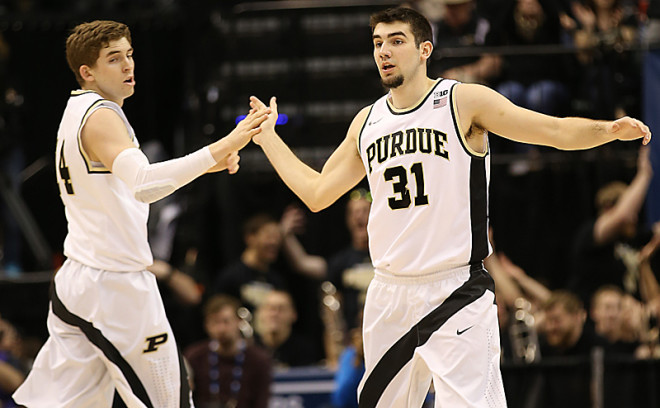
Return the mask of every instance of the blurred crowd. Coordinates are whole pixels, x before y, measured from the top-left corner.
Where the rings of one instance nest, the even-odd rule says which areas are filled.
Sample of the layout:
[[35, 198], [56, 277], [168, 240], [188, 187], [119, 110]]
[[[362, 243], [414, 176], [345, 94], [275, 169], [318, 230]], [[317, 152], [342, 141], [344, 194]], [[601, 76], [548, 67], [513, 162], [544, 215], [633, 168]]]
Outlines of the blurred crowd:
[[[192, 232], [184, 225], [194, 209], [189, 197], [177, 194], [152, 206], [149, 227], [155, 262], [151, 269], [159, 280], [169, 319], [189, 366], [196, 407], [216, 407], [219, 400], [240, 407], [267, 407], [273, 369], [322, 364], [336, 371], [336, 390], [331, 398], [334, 407], [357, 407], [356, 388], [363, 371], [360, 325], [363, 296], [373, 273], [369, 259], [367, 226], [371, 197], [366, 188], [357, 188], [342, 200], [345, 224], [331, 227], [348, 231], [344, 249], [328, 257], [307, 252], [303, 239], [309, 213], [296, 202], [281, 210], [255, 213], [241, 222], [242, 230], [235, 237], [243, 243], [241, 254], [216, 266], [198, 262], [201, 250], [181, 237]], [[420, 0], [405, 3], [424, 12], [433, 23], [436, 53], [430, 65], [430, 75], [489, 85], [519, 105], [552, 115], [576, 115], [607, 119], [641, 115], [641, 49], [656, 41], [656, 17], [660, 17], [657, 1], [607, 0]], [[533, 269], [524, 270], [497, 247], [498, 230], [490, 231], [494, 252], [484, 263], [496, 282], [503, 362], [530, 364], [557, 357], [588, 356], [596, 346], [608, 356], [625, 356], [636, 359], [660, 359], [659, 325], [660, 295], [658, 256], [660, 224], [648, 227], [643, 205], [653, 176], [647, 147], [639, 150], [634, 178], [604, 185], [593, 198], [596, 214], [576, 230], [562, 275], [570, 277], [564, 283], [540, 280]], [[0, 407], [13, 407], [9, 396], [28, 372], [35, 347], [22, 341], [20, 330], [0, 317]], [[3, 184], [17, 191], [16, 175], [20, 170], [20, 144], [12, 142], [21, 101], [12, 83], [4, 83], [0, 103], [0, 148]], [[2, 203], [3, 270], [14, 277], [21, 272], [21, 263], [12, 243], [20, 242], [15, 220]], [[543, 154], [532, 147], [491, 137], [492, 153]], [[144, 146], [152, 161], [161, 159], [162, 151]], [[9, 54], [0, 36], [0, 60]], [[577, 406], [588, 406], [588, 402], [572, 401]]]

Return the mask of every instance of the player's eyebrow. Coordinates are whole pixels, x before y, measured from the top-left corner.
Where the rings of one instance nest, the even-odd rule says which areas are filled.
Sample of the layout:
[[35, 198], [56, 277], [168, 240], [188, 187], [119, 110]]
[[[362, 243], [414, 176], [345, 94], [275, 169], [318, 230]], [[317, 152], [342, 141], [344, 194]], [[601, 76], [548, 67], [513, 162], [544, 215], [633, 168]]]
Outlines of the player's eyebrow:
[[[387, 38], [390, 38], [395, 36], [399, 36], [407, 37], [405, 33], [401, 31], [396, 31], [398, 32], [394, 32], [387, 34]], [[382, 37], [380, 36], [381, 35], [375, 34], [371, 37], [374, 39], [379, 39]]]
[[[123, 51], [121, 50], [114, 50], [107, 53], [109, 54], [106, 54], [106, 57], [109, 56], [120, 53]], [[125, 51], [128, 53], [133, 52], [133, 48], [132, 47]]]

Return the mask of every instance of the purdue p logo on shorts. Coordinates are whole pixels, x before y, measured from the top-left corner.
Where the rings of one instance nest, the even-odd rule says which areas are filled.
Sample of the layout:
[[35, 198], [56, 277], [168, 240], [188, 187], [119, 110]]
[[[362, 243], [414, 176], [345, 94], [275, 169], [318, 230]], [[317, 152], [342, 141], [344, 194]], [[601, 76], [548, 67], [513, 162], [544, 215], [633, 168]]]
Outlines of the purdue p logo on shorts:
[[157, 351], [159, 345], [166, 343], [168, 339], [168, 335], [167, 333], [163, 333], [158, 335], [146, 338], [146, 340], [145, 340], [148, 344], [147, 348], [143, 350], [143, 353], [147, 353]]

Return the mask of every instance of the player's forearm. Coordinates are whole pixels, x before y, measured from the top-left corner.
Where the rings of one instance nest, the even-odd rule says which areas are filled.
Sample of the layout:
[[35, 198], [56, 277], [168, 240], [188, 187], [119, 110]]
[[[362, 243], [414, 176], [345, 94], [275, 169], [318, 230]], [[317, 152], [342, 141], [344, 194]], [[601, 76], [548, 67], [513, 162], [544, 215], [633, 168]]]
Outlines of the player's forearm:
[[159, 200], [175, 191], [203, 174], [216, 163], [207, 148], [203, 148], [186, 156], [158, 163], [150, 164], [144, 154], [137, 148], [124, 149], [114, 160], [112, 172], [126, 183], [133, 193], [136, 199], [142, 202], [149, 203]]
[[330, 203], [323, 203], [317, 197], [315, 188], [322, 175], [301, 161], [281, 139], [276, 133], [271, 133], [266, 137], [262, 137], [259, 144], [270, 162], [280, 177], [284, 182], [305, 204], [311, 210], [315, 212], [327, 207]]
[[602, 145], [617, 139], [615, 134], [607, 132], [608, 121], [599, 121], [581, 118], [569, 117], [567, 118], [561, 118], [557, 119], [557, 126], [552, 130], [555, 135], [554, 139], [553, 147], [564, 150], [579, 150], [586, 149]]

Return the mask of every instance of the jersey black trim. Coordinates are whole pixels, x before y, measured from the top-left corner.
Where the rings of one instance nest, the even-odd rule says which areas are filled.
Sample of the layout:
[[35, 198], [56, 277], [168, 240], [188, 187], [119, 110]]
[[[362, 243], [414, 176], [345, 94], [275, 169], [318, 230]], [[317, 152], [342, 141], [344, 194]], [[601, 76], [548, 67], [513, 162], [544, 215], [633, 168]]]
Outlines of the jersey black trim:
[[486, 161], [486, 157], [472, 157], [470, 164], [469, 186], [470, 200], [470, 214], [472, 245], [470, 263], [472, 264], [480, 262], [488, 256], [488, 190]]
[[188, 373], [185, 367], [183, 356], [180, 349], [178, 349], [178, 353], [180, 370], [180, 399], [179, 397], [180, 404], [180, 408], [190, 408], [190, 394], [191, 392], [188, 380]]
[[473, 157], [480, 158], [487, 156], [491, 152], [487, 144], [486, 151], [482, 153], [473, 151], [466, 143], [467, 143], [457, 121], [458, 115], [455, 109], [454, 94], [454, 87], [460, 83], [457, 82], [451, 86], [450, 91], [450, 104], [451, 114], [456, 134], [463, 149], [467, 154]]
[[396, 115], [400, 115], [412, 113], [418, 109], [427, 101], [429, 97], [438, 86], [441, 83], [446, 79], [441, 78], [430, 90], [424, 98], [414, 107], [410, 109], [398, 112], [392, 109], [392, 108], [386, 99], [385, 103], [387, 107], [391, 114]]
[[134, 370], [112, 343], [91, 323], [70, 312], [65, 306], [59, 298], [56, 291], [55, 282], [53, 281], [51, 287], [50, 294], [53, 313], [66, 323], [70, 325], [78, 327], [92, 343], [102, 351], [106, 358], [118, 367], [127, 381], [134, 395], [148, 408], [154, 408], [145, 388]]
[[361, 155], [361, 140], [363, 132], [367, 124], [374, 106], [374, 104], [371, 104], [370, 108], [369, 106], [369, 111], [361, 128], [358, 135], [357, 145], [358, 149], [358, 154]]
[[364, 386], [359, 396], [359, 408], [374, 408], [390, 382], [398, 373], [412, 358], [416, 348], [424, 345], [435, 331], [440, 329], [445, 322], [463, 308], [480, 298], [488, 290], [494, 293], [494, 283], [492, 278], [483, 268], [483, 264], [479, 263], [471, 266], [469, 279], [460, 287], [456, 290], [439, 306], [424, 317], [394, 344], [383, 356], [365, 381]]

